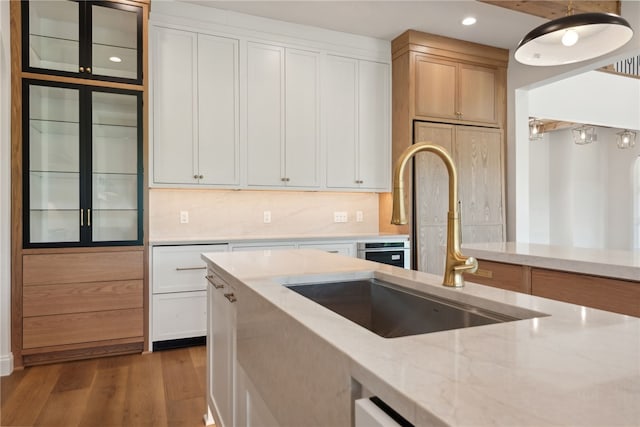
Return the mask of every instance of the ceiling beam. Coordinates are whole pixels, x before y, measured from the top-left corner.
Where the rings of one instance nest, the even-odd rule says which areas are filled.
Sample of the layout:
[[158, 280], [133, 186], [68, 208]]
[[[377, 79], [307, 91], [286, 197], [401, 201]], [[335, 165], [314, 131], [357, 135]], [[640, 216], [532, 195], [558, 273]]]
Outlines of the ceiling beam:
[[599, 12], [620, 14], [620, 0], [604, 1], [577, 1], [561, 0], [557, 1], [537, 0], [477, 0], [481, 2], [494, 5], [524, 13], [552, 20], [561, 17], [566, 16], [569, 4], [570, 2], [573, 9], [573, 14], [592, 12]]

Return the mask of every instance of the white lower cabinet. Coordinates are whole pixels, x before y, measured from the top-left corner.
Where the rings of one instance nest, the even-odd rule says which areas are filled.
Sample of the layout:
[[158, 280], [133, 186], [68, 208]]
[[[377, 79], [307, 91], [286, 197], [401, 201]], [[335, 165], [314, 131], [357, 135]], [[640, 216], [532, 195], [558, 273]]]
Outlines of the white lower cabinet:
[[235, 416], [235, 392], [236, 370], [236, 312], [234, 288], [210, 270], [207, 275], [208, 284], [207, 289], [207, 320], [208, 324], [207, 341], [207, 402], [209, 411], [213, 416], [216, 427], [232, 427], [236, 425]]
[[228, 244], [218, 244], [214, 245], [180, 245], [154, 246], [152, 250], [152, 274], [150, 316], [150, 333], [152, 344], [163, 341], [198, 337], [206, 336], [206, 268], [205, 263], [201, 258], [201, 253], [212, 252], [223, 252], [228, 250]]
[[385, 412], [367, 398], [355, 400], [354, 411], [354, 427], [399, 427], [400, 425]]
[[356, 256], [356, 243], [300, 243], [298, 246], [299, 249], [316, 249], [326, 251], [324, 252], [334, 253], [347, 256], [354, 257]]

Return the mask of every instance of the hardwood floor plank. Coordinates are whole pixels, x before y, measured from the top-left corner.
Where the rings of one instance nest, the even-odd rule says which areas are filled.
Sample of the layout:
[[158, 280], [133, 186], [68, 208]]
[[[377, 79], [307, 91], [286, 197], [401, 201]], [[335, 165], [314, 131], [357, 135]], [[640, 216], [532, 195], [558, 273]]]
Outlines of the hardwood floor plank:
[[168, 350], [162, 352], [162, 373], [165, 384], [166, 396], [168, 400], [174, 401], [190, 399], [204, 396], [205, 392], [201, 387], [198, 378], [198, 374], [195, 369], [188, 351], [182, 351]]
[[61, 368], [60, 364], [43, 367], [35, 367], [28, 369], [14, 391], [2, 407], [0, 414], [0, 425], [5, 426], [29, 426], [34, 424], [53, 389], [58, 379]]
[[34, 426], [77, 426], [81, 420], [85, 409], [88, 403], [89, 395], [88, 390], [80, 388], [51, 394], [35, 422]]
[[89, 400], [79, 425], [82, 426], [121, 426], [122, 422], [126, 391], [124, 386], [127, 382], [129, 371], [129, 367], [112, 368], [98, 369], [95, 376], [89, 395]]
[[167, 426], [167, 413], [163, 378], [161, 357], [156, 353], [135, 358], [132, 362], [126, 387], [127, 391], [123, 416], [123, 426]]
[[206, 409], [205, 391], [206, 377], [206, 347], [202, 346], [150, 353], [146, 355], [138, 354], [31, 367], [16, 371], [10, 377], [1, 377], [1, 392], [0, 426], [34, 426], [39, 425], [52, 427], [97, 426], [136, 426], [172, 427], [177, 426], [202, 426], [202, 417]]
[[95, 359], [63, 364], [60, 373], [60, 375], [52, 392], [55, 393], [59, 393], [81, 389], [88, 389], [91, 385], [95, 375], [96, 367], [99, 362]]

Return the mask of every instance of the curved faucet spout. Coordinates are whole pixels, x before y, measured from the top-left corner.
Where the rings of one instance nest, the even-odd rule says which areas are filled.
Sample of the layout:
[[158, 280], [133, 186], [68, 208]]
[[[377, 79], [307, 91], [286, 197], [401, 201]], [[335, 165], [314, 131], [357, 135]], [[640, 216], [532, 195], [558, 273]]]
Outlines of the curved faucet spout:
[[442, 147], [426, 142], [421, 142], [410, 146], [402, 153], [395, 166], [394, 171], [393, 202], [392, 224], [407, 224], [404, 197], [404, 172], [407, 162], [418, 153], [424, 151], [436, 154], [445, 164], [449, 178], [449, 207], [447, 225], [447, 239], [445, 271], [443, 281], [443, 286], [460, 287], [464, 286], [463, 271], [476, 272], [478, 264], [475, 258], [463, 256], [460, 249], [460, 222], [457, 204], [458, 199], [457, 192], [458, 177], [455, 165], [449, 153]]

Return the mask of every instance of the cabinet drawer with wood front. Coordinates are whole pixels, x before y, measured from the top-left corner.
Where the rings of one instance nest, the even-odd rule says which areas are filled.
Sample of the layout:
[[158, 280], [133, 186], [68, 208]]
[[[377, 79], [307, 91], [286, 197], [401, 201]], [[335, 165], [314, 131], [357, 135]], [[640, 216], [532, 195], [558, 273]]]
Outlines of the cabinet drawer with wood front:
[[537, 268], [531, 268], [531, 289], [533, 295], [604, 310], [640, 317], [640, 282], [615, 279]]
[[530, 267], [484, 260], [478, 260], [479, 267], [475, 273], [465, 273], [465, 280], [502, 289], [531, 294], [531, 284], [529, 278]]

